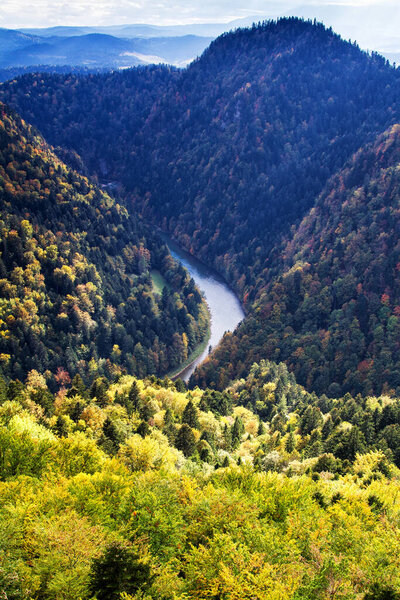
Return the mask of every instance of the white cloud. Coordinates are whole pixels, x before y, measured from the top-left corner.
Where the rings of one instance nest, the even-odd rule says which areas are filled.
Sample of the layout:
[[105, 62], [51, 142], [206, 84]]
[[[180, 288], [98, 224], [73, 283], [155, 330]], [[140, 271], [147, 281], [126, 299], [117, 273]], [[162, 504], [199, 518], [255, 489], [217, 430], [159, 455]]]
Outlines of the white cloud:
[[32, 0], [2, 0], [0, 7], [0, 26], [9, 28], [28, 27], [46, 27], [60, 25], [112, 25], [128, 23], [147, 23], [165, 25], [210, 22], [227, 22], [234, 19], [249, 16], [259, 16], [260, 18], [283, 14], [291, 8], [302, 5], [314, 6], [317, 11], [329, 5], [358, 7], [372, 4], [382, 6], [395, 5], [393, 0], [304, 0], [156, 0], [152, 2], [144, 0], [70, 0], [66, 2], [54, 0], [36, 0], [33, 4]]

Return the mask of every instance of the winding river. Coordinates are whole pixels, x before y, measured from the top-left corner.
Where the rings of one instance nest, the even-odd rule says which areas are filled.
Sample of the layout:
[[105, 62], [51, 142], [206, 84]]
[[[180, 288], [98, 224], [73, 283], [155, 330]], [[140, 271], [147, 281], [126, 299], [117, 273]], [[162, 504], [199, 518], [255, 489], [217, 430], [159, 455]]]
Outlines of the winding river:
[[187, 381], [196, 368], [205, 358], [208, 354], [209, 346], [215, 348], [218, 344], [226, 331], [233, 331], [238, 324], [242, 321], [245, 315], [238, 298], [225, 282], [214, 270], [210, 268], [177, 245], [167, 234], [162, 233], [161, 236], [167, 245], [173, 257], [181, 262], [188, 271], [198, 287], [202, 292], [208, 305], [211, 317], [210, 337], [205, 350], [198, 358], [181, 372], [179, 376], [185, 381]]

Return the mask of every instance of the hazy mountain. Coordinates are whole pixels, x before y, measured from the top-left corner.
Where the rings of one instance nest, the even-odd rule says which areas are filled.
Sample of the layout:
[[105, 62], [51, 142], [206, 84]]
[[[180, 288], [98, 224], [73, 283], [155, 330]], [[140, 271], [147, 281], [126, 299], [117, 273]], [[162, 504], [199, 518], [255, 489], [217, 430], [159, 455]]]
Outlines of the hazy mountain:
[[225, 32], [240, 27], [244, 27], [267, 19], [285, 16], [296, 16], [308, 19], [316, 19], [324, 23], [327, 27], [331, 27], [344, 38], [354, 40], [364, 49], [375, 50], [380, 52], [392, 60], [392, 54], [400, 51], [400, 43], [398, 33], [400, 26], [400, 7], [397, 3], [377, 2], [359, 6], [336, 3], [329, 4], [296, 2], [296, 1], [282, 3], [266, 2], [264, 13], [230, 21], [226, 23], [210, 23], [167, 26], [159, 26], [151, 24], [133, 24], [113, 26], [93, 27], [67, 27], [33, 28], [21, 29], [25, 33], [45, 37], [57, 36], [66, 37], [91, 33], [102, 33], [118, 37], [129, 38], [142, 37], [146, 38], [159, 37], [172, 37], [186, 35], [192, 35], [215, 38]]
[[19, 31], [12, 30], [0, 28], [0, 52], [1, 54], [14, 51], [29, 46], [42, 43], [41, 38], [37, 36], [23, 33]]
[[[166, 26], [150, 24], [131, 24], [90, 27], [72, 27], [64, 26], [45, 28], [24, 28], [20, 30], [27, 34], [43, 37], [50, 37], [55, 36], [68, 37], [93, 33], [102, 33], [119, 37], [130, 38], [174, 37], [179, 36], [194, 35], [204, 37], [215, 37], [225, 32], [238, 27], [244, 27], [260, 20], [259, 16], [252, 16], [234, 20], [224, 23], [210, 23]], [[271, 18], [279, 14], [282, 10], [282, 5], [277, 4], [274, 9], [272, 8], [262, 15], [262, 19]]]
[[139, 38], [126, 39], [101, 33], [92, 33], [67, 37], [55, 36], [43, 37], [33, 36], [10, 30], [0, 30], [0, 68], [11, 68], [41, 65], [48, 65], [59, 66], [63, 65], [82, 66], [93, 68], [124, 68], [141, 64], [156, 63], [166, 63], [183, 66], [201, 54], [209, 44], [212, 38], [201, 37], [192, 35], [173, 37]]

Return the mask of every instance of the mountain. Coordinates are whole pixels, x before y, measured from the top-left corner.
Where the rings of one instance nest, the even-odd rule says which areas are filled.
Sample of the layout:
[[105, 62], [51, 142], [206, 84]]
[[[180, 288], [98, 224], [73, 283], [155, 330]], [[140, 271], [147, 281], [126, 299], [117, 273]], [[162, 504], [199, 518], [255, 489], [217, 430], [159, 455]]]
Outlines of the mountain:
[[[336, 384], [331, 393], [354, 388], [345, 377], [345, 359], [338, 369], [332, 365], [336, 354], [318, 353], [311, 374], [309, 360], [294, 362], [269, 335], [270, 319], [253, 321], [260, 310], [260, 301], [280, 271], [279, 253], [291, 231], [310, 210], [330, 178], [344, 167], [351, 155], [400, 118], [398, 103], [400, 73], [378, 55], [368, 55], [321, 25], [296, 19], [286, 19], [223, 35], [186, 71], [155, 68], [79, 78], [60, 76], [28, 76], [2, 85], [0, 96], [33, 122], [53, 145], [71, 147], [99, 177], [123, 182], [126, 199], [149, 220], [170, 231], [187, 249], [218, 269], [241, 296], [250, 316], [241, 327], [240, 342], [230, 343], [231, 357], [222, 350], [211, 358], [207, 374], [194, 379], [221, 387], [261, 357], [284, 359], [298, 372], [300, 382], [313, 390]], [[376, 378], [375, 392], [380, 392], [385, 381]], [[354, 361], [364, 354], [361, 350], [354, 352]]]
[[2, 53], [15, 51], [19, 49], [41, 43], [40, 37], [28, 34], [18, 31], [11, 30], [0, 28], [0, 52]]
[[[100, 33], [122, 38], [127, 39], [134, 38], [138, 38], [181, 37], [189, 35], [204, 37], [214, 38], [226, 32], [239, 27], [246, 27], [260, 20], [257, 16], [251, 16], [222, 23], [207, 23], [179, 25], [130, 24], [102, 26], [81, 27], [63, 26], [44, 28], [22, 28], [20, 31], [26, 34], [42, 37], [51, 37], [56, 36], [65, 37], [78, 36], [93, 33]], [[263, 15], [263, 18], [279, 14], [282, 9], [282, 4], [277, 4], [268, 6], [268, 12]]]
[[89, 34], [89, 35], [66, 38], [50, 38], [38, 45], [26, 46], [15, 51], [3, 54], [1, 67], [49, 64], [60, 65], [70, 64], [75, 65], [90, 65], [95, 67], [116, 65], [120, 66], [140, 64], [138, 60], [131, 56], [126, 64], [123, 57], [131, 50], [131, 46], [127, 41], [101, 34]]
[[224, 33], [240, 27], [247, 27], [264, 20], [283, 17], [297, 17], [320, 21], [327, 27], [331, 27], [345, 39], [356, 41], [361, 48], [379, 52], [392, 61], [392, 55], [399, 52], [398, 30], [400, 23], [400, 9], [397, 2], [386, 0], [382, 2], [371, 0], [367, 3], [321, 3], [305, 2], [293, 0], [292, 2], [266, 2], [263, 6], [265, 11], [247, 17], [235, 19], [225, 23], [207, 23], [165, 26], [159, 26], [152, 24], [131, 24], [94, 27], [58, 27], [21, 29], [23, 33], [43, 37], [59, 36], [67, 37], [92, 33], [102, 33], [118, 37], [127, 38], [173, 37], [187, 35], [214, 38]]
[[[204, 337], [208, 323], [203, 301], [193, 282], [181, 267], [175, 264], [161, 240], [109, 196], [60, 162], [40, 137], [17, 116], [1, 104], [0, 141], [0, 208], [1, 212], [0, 307], [0, 356], [2, 372], [5, 376], [24, 378], [33, 368], [52, 377], [58, 372], [68, 380], [70, 374], [80, 373], [85, 380], [95, 372], [108, 375], [126, 370], [138, 374], [155, 373], [163, 374], [179, 366]], [[159, 288], [152, 282], [151, 273], [158, 273]]]
[[[312, 209], [305, 217], [283, 249], [278, 273], [256, 301], [252, 318], [243, 323], [236, 334], [227, 337], [222, 345], [198, 372], [194, 381], [211, 385], [245, 373], [258, 356], [285, 361], [301, 383], [321, 393], [336, 396], [348, 392], [368, 395], [383, 391], [398, 394], [400, 390], [399, 360], [400, 290], [398, 283], [400, 248], [398, 241], [400, 222], [398, 203], [400, 192], [400, 125], [395, 125], [372, 145], [361, 150], [350, 160], [347, 166], [330, 180]], [[221, 376], [221, 366], [227, 378]]]
[[115, 36], [95, 31], [79, 35], [80, 31], [73, 28], [73, 32], [69, 32], [69, 28], [61, 28], [65, 35], [61, 36], [61, 30], [56, 30], [59, 35], [39, 36], [4, 29], [0, 29], [0, 68], [6, 69], [22, 67], [35, 67], [40, 70], [40, 65], [65, 66], [77, 67], [81, 66], [96, 69], [124, 68], [142, 64], [157, 63], [165, 63], [184, 66], [200, 55], [213, 38], [190, 35], [185, 35], [162, 37], [154, 35], [152, 38]]

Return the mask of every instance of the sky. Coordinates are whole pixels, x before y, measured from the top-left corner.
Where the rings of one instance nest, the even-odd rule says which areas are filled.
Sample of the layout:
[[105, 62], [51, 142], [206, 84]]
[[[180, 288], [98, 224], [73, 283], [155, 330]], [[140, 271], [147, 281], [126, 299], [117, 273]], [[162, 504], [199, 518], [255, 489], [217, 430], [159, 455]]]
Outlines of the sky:
[[0, 9], [0, 27], [10, 28], [31, 27], [46, 27], [62, 25], [89, 25], [93, 26], [144, 23], [164, 25], [196, 23], [225, 22], [240, 18], [259, 15], [260, 18], [280, 15], [296, 5], [315, 5], [320, 8], [329, 5], [367, 6], [372, 4], [384, 6], [393, 4], [395, 0], [319, 0], [282, 0], [278, 1], [260, 0], [160, 0], [152, 2], [148, 0], [39, 0], [1, 0]]

